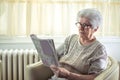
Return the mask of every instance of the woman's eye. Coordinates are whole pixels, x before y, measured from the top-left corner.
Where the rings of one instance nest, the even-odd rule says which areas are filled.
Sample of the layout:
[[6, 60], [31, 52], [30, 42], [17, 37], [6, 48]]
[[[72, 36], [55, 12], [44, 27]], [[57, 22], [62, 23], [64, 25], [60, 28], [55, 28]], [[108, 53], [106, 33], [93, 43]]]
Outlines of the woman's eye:
[[83, 24], [83, 26], [86, 26], [86, 24]]

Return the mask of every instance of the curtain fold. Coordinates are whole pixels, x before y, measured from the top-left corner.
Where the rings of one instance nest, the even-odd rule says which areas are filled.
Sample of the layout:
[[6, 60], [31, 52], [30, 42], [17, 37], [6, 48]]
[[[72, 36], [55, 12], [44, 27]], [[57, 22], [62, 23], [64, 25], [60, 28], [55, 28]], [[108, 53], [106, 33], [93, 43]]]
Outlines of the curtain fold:
[[61, 35], [65, 36], [66, 35], [78, 32], [76, 27], [75, 25], [77, 12], [82, 9], [87, 8], [95, 8], [99, 10], [102, 14], [103, 18], [103, 24], [100, 28], [96, 34], [98, 36], [120, 36], [120, 14], [120, 0], [1, 0], [0, 3], [0, 36], [27, 36], [34, 33], [34, 34], [43, 35], [48, 35], [46, 36], [52, 35], [56, 36]]

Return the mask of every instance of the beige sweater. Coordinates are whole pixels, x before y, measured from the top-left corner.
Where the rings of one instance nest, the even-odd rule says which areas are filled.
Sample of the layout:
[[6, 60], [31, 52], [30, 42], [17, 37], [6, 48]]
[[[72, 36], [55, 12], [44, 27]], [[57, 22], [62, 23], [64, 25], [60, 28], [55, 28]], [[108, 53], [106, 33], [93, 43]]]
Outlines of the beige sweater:
[[[59, 60], [61, 63], [65, 63], [65, 66], [64, 64], [60, 64], [63, 66], [67, 69], [72, 72], [85, 74], [89, 74], [93, 73], [98, 74], [104, 70], [107, 66], [107, 54], [104, 46], [98, 41], [97, 40], [88, 45], [84, 46], [80, 44], [79, 40], [79, 36], [76, 34], [72, 35], [71, 35], [67, 37], [64, 43], [64, 44], [61, 45], [57, 50], [59, 58]], [[71, 66], [73, 67], [69, 67], [67, 66], [66, 68], [66, 64], [67, 64]]]

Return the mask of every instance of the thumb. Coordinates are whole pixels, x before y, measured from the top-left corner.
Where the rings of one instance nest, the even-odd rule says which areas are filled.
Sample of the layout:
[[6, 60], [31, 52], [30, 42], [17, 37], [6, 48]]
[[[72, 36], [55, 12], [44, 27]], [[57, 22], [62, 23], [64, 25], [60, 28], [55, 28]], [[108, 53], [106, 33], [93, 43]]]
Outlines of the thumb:
[[55, 73], [56, 76], [59, 76], [59, 71], [58, 69]]
[[57, 71], [58, 69], [56, 66], [52, 65], [50, 67], [53, 71]]

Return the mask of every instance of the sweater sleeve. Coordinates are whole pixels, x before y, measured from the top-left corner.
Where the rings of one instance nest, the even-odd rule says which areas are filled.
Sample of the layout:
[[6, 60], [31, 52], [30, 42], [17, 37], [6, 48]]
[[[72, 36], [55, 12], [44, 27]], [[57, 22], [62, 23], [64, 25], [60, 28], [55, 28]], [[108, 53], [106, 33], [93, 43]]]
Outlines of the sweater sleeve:
[[75, 34], [71, 35], [70, 35], [67, 37], [66, 38], [63, 44], [60, 45], [57, 49], [58, 58], [59, 60], [62, 56], [67, 54], [69, 49], [70, 43], [73, 37], [77, 35]]
[[57, 49], [57, 53], [58, 57], [59, 60], [63, 55], [67, 54], [69, 46], [69, 40], [70, 36], [68, 36], [67, 38], [66, 36], [65, 42], [64, 40], [64, 44], [63, 42]]
[[107, 54], [104, 46], [102, 46], [98, 48], [97, 49], [95, 52], [95, 56], [94, 54], [92, 61], [91, 59], [90, 67], [88, 73], [89, 74], [99, 74], [104, 70], [106, 69], [107, 65]]

